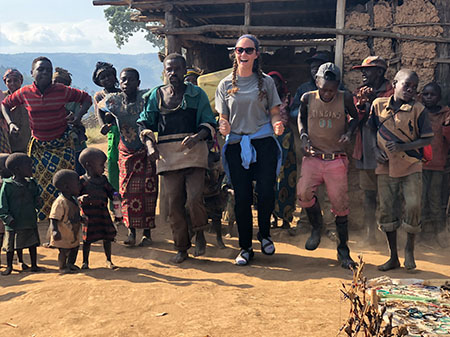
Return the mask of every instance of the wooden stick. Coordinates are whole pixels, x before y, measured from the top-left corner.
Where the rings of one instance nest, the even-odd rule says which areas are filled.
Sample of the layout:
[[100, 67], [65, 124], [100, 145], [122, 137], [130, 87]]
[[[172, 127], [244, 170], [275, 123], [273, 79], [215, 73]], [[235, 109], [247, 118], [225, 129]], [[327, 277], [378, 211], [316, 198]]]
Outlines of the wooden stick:
[[[375, 30], [369, 31], [350, 29], [343, 29], [316, 27], [275, 26], [251, 26], [247, 28], [250, 33], [258, 35], [270, 34], [277, 35], [302, 34], [314, 34], [362, 36], [367, 36], [388, 38], [392, 38], [402, 40], [408, 40], [439, 43], [450, 43], [450, 38], [436, 37], [416, 36], [390, 32], [378, 31]], [[155, 33], [163, 35], [191, 35], [215, 32], [226, 32], [235, 34], [237, 38], [246, 27], [239, 25], [204, 25], [200, 26], [183, 28], [171, 28], [173, 29], [157, 26], [147, 26], [148, 29]]]
[[[315, 39], [293, 40], [268, 40], [260, 39], [261, 46], [333, 46], [335, 43], [335, 39], [331, 38], [332, 39]], [[236, 39], [227, 39], [213, 38], [207, 37], [200, 35], [184, 35], [179, 37], [184, 40], [196, 41], [208, 44], [224, 45], [228, 45], [230, 46], [236, 44]]]

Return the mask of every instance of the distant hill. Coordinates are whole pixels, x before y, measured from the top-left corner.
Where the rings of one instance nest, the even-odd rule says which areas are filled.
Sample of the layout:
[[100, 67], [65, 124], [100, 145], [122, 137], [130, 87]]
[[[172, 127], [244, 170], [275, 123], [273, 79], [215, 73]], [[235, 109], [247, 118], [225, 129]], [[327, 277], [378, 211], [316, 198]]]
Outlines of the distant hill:
[[[69, 70], [73, 76], [72, 86], [86, 90], [91, 94], [101, 89], [92, 82], [92, 75], [97, 61], [103, 61], [112, 63], [118, 71], [126, 67], [131, 67], [135, 68], [139, 71], [141, 78], [141, 89], [152, 88], [163, 82], [161, 78], [163, 67], [158, 58], [157, 53], [141, 54], [136, 55], [116, 54], [66, 53], [21, 53], [19, 54], [0, 54], [0, 71], [2, 76], [5, 70], [12, 67], [19, 69], [24, 75], [26, 84], [30, 84], [32, 80], [30, 73], [32, 60], [40, 55], [48, 57], [52, 62], [54, 67], [58, 66]], [[1, 90], [5, 90], [6, 88], [2, 80], [0, 86]]]

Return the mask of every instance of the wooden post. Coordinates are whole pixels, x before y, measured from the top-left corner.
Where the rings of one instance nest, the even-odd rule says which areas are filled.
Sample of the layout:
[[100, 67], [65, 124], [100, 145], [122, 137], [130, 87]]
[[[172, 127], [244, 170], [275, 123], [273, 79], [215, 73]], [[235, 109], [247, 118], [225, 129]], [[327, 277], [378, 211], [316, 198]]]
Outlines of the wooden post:
[[[181, 55], [181, 45], [177, 36], [171, 35], [166, 35], [165, 40], [165, 49], [166, 55], [170, 54], [171, 53], [180, 53]], [[165, 13], [165, 28], [171, 29], [173, 28], [177, 28], [179, 27], [179, 23], [176, 17], [172, 11], [172, 10], [168, 8]]]
[[250, 18], [251, 12], [251, 4], [250, 2], [246, 2], [245, 4], [245, 8], [244, 25], [246, 26], [250, 26], [251, 22], [251, 16]]
[[[343, 73], [343, 58], [344, 40], [345, 36], [340, 34], [336, 36], [335, 59], [335, 63], [341, 70], [341, 77]], [[336, 11], [336, 29], [343, 29], [345, 22], [345, 14], [346, 0], [337, 0]]]

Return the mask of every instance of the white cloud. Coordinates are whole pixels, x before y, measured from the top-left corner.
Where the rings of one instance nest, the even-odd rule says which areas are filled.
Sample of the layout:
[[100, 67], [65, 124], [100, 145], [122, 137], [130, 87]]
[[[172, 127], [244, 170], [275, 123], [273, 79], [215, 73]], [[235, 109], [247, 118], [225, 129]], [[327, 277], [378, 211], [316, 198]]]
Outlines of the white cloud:
[[120, 49], [116, 47], [113, 34], [108, 31], [108, 23], [104, 20], [96, 20], [91, 19], [78, 22], [40, 23], [27, 24], [20, 22], [11, 22], [0, 24], [0, 42], [1, 52], [6, 53], [37, 52], [71, 52], [102, 53], [116, 53], [133, 54], [155, 52], [156, 50], [144, 38], [144, 33], [138, 33], [129, 40], [131, 41]]

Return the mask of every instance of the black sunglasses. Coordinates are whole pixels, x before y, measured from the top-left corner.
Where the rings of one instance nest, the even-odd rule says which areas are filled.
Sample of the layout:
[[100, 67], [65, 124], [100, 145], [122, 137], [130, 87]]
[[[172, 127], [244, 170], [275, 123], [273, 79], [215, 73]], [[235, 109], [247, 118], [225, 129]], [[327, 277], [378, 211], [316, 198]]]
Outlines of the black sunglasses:
[[254, 47], [250, 47], [244, 48], [240, 47], [236, 47], [235, 49], [236, 53], [241, 54], [245, 51], [246, 54], [250, 55], [254, 53], [255, 49]]

